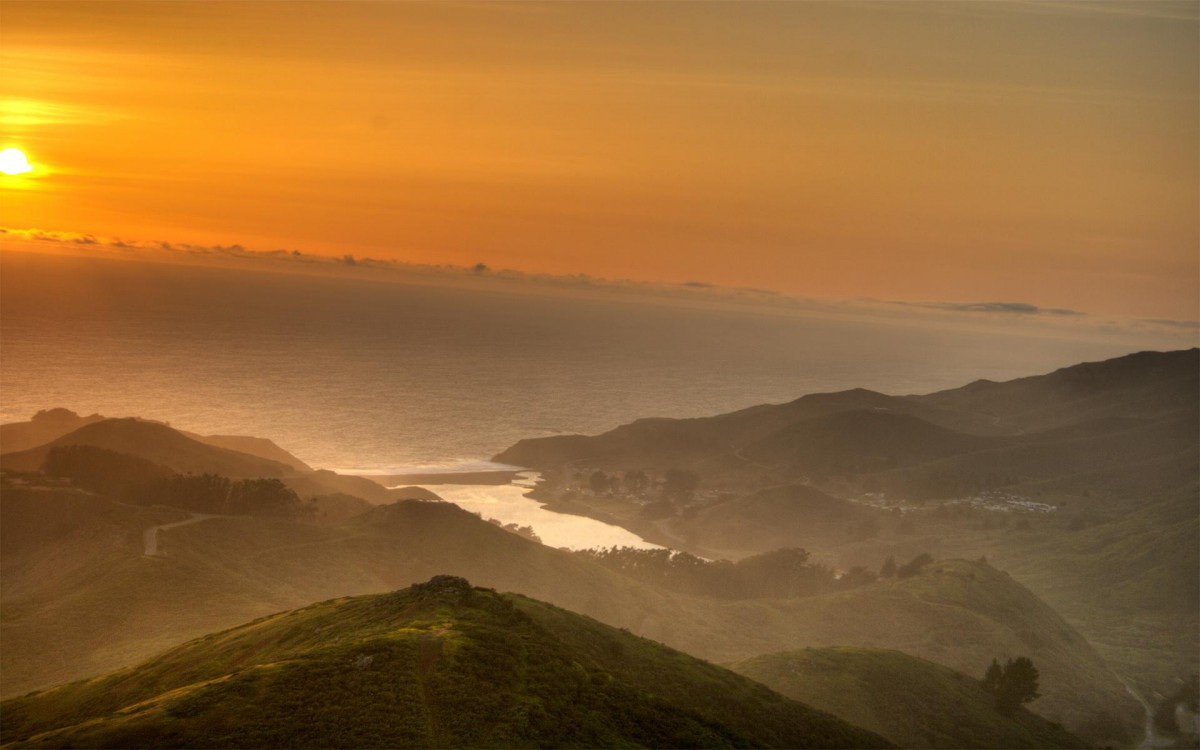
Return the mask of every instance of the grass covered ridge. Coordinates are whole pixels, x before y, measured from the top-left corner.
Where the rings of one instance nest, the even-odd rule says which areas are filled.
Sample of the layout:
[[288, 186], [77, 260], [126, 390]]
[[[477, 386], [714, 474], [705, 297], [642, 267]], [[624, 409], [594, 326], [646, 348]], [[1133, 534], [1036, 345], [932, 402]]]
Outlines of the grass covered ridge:
[[140, 666], [3, 702], [3, 742], [20, 747], [513, 747], [887, 747], [882, 738], [779, 695], [744, 678], [681, 653], [543, 603], [470, 587], [463, 579], [441, 576], [396, 593], [335, 600], [272, 616], [190, 642]]

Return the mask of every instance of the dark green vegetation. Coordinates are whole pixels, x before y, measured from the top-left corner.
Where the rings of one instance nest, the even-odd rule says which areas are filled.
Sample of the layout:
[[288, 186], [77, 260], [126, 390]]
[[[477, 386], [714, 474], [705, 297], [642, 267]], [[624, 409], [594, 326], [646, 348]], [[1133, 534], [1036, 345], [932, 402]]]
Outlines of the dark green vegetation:
[[[562, 436], [521, 441], [496, 458], [548, 472], [537, 497], [566, 512], [596, 513], [703, 556], [736, 559], [783, 547], [804, 547], [821, 563], [843, 570], [864, 566], [874, 571], [889, 555], [900, 561], [927, 550], [939, 558], [984, 556], [1042, 597], [1093, 641], [1116, 670], [1144, 696], [1169, 691], [1176, 680], [1200, 670], [1200, 427], [1200, 349], [1174, 352], [1145, 352], [1002, 383], [984, 381], [925, 396], [892, 396], [861, 390], [809, 395], [786, 404], [760, 406], [704, 419], [643, 419], [595, 437]], [[662, 505], [655, 481], [672, 468], [699, 474], [699, 488], [691, 502]], [[598, 494], [579, 486], [572, 477], [598, 471], [614, 476], [648, 474], [650, 489], [633, 493], [623, 486]], [[642, 515], [648, 500], [655, 501], [652, 526]]]
[[20, 747], [655, 747], [887, 747], [883, 738], [781, 696], [754, 682], [667, 648], [538, 601], [472, 588], [462, 579], [439, 575], [426, 583], [390, 594], [331, 601], [272, 616], [188, 643], [138, 667], [3, 703], [3, 742]]
[[975, 679], [941, 665], [895, 651], [858, 648], [824, 648], [768, 654], [731, 665], [732, 669], [799, 701], [830, 712], [850, 722], [875, 731], [903, 748], [1079, 748], [1090, 746], [1061, 727], [1025, 710], [1015, 711], [1011, 717], [1002, 715], [994, 709], [993, 698]]
[[982, 683], [985, 690], [994, 697], [996, 709], [1005, 716], [1012, 716], [1021, 706], [1038, 698], [1039, 672], [1028, 657], [1017, 657], [1008, 660], [1002, 667], [996, 659], [992, 661], [985, 674]]

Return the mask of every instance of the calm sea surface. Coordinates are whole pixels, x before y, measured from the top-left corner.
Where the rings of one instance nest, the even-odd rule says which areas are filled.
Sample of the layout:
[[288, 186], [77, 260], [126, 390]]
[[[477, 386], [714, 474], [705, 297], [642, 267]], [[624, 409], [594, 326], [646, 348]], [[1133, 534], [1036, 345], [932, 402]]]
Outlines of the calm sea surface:
[[267, 436], [316, 467], [390, 474], [417, 467], [473, 468], [520, 438], [567, 432], [594, 433], [642, 416], [701, 416], [761, 403], [791, 400], [805, 393], [863, 387], [891, 393], [929, 392], [981, 378], [1006, 379], [1133, 351], [1136, 345], [1046, 339], [800, 316], [690, 308], [619, 300], [462, 289], [146, 263], [0, 253], [0, 420], [24, 420], [43, 407], [65, 406], [83, 414], [150, 417], [201, 432]]

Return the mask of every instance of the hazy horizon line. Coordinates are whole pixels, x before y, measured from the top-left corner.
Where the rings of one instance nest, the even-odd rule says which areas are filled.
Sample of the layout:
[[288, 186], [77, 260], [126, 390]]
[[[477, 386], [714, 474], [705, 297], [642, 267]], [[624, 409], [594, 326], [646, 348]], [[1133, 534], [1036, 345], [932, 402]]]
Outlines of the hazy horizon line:
[[941, 319], [953, 318], [980, 321], [1037, 321], [1058, 325], [1086, 325], [1097, 329], [1128, 328], [1152, 328], [1163, 334], [1200, 332], [1200, 310], [1196, 320], [1101, 314], [1068, 308], [1043, 306], [1016, 300], [970, 300], [883, 299], [865, 296], [825, 297], [794, 294], [771, 289], [729, 286], [698, 280], [677, 281], [601, 277], [585, 273], [569, 274], [532, 273], [510, 268], [492, 268], [482, 261], [472, 266], [421, 263], [344, 254], [340, 256], [289, 249], [255, 250], [238, 243], [209, 245], [159, 240], [133, 240], [81, 232], [0, 226], [0, 250], [13, 251], [8, 242], [27, 244], [26, 252], [40, 253], [51, 247], [63, 254], [83, 257], [221, 267], [226, 269], [300, 273], [323, 276], [409, 283], [430, 279], [464, 282], [497, 281], [538, 285], [554, 291], [581, 291], [633, 293], [676, 299], [747, 304], [762, 307], [813, 312], [895, 313], [899, 311], [937, 314]]

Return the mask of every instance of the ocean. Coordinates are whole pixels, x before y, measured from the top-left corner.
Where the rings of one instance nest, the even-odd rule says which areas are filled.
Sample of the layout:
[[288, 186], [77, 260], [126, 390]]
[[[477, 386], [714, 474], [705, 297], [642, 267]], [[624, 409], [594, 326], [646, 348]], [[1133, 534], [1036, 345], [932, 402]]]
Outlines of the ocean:
[[86, 414], [147, 417], [206, 434], [246, 434], [270, 438], [314, 466], [361, 473], [480, 469], [491, 466], [488, 458], [521, 438], [563, 433], [596, 433], [647, 416], [692, 417], [796, 398], [807, 393], [862, 387], [895, 394], [931, 392], [983, 378], [1002, 380], [1148, 348], [1129, 338], [1078, 338], [996, 326], [927, 325], [884, 316], [863, 318], [761, 309], [751, 306], [664, 303], [654, 295], [541, 293], [532, 280], [473, 288], [131, 261], [0, 252], [0, 420], [24, 420], [40, 409], [62, 406]]

